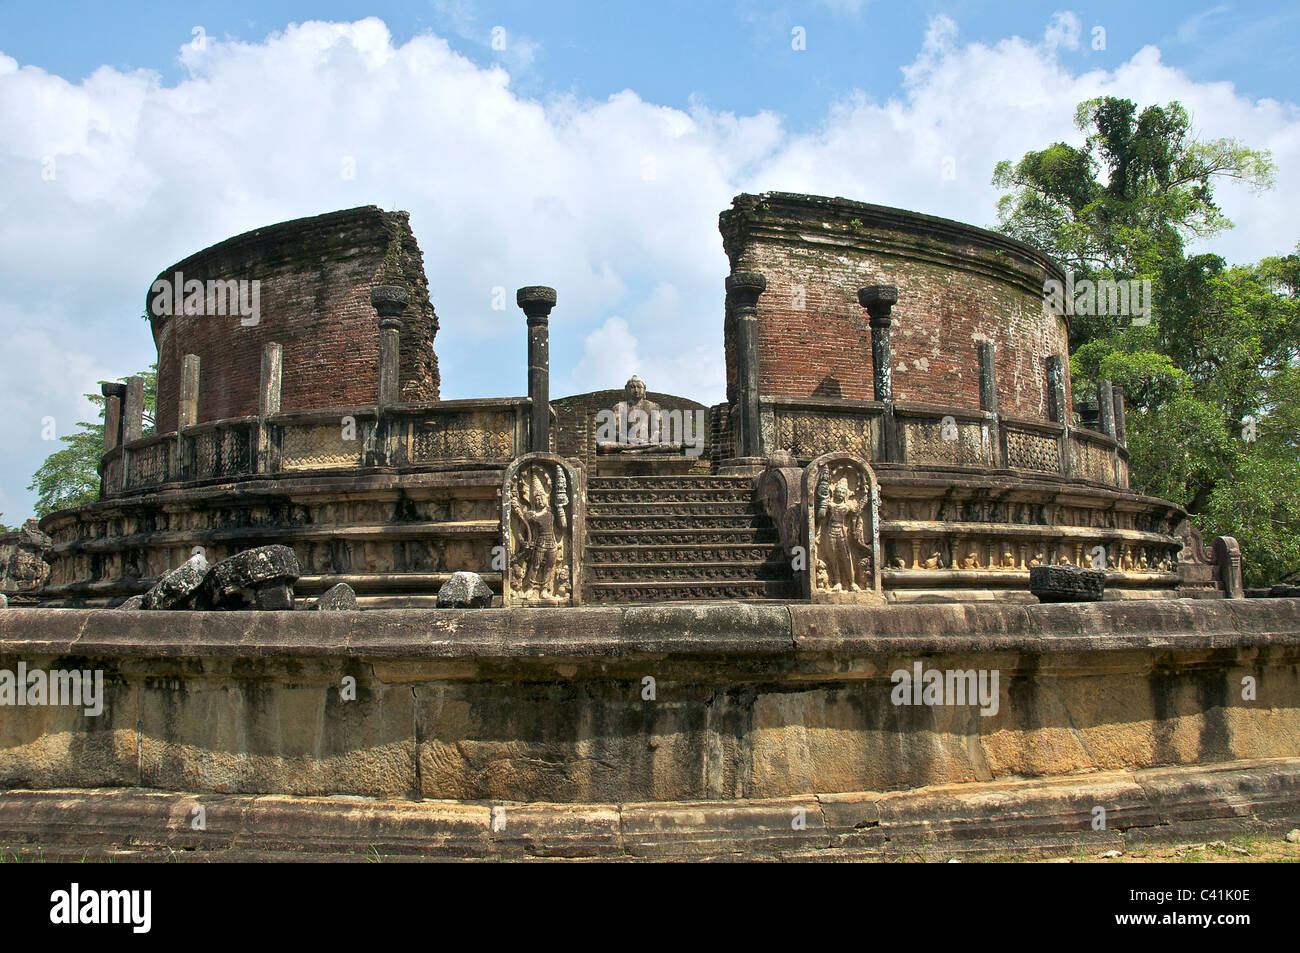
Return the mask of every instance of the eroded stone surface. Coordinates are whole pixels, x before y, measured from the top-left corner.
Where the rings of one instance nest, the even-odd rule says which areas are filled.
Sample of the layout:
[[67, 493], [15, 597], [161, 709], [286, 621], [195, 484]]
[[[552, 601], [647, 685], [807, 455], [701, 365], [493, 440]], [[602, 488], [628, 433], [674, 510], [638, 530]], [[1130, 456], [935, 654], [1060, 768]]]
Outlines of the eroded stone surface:
[[454, 572], [439, 590], [437, 596], [437, 608], [483, 608], [491, 605], [493, 595], [492, 591], [477, 573], [462, 571]]
[[208, 606], [227, 608], [242, 605], [245, 601], [240, 594], [245, 591], [255, 593], [259, 590], [266, 590], [267, 608], [284, 608], [280, 604], [285, 594], [276, 587], [293, 584], [301, 574], [300, 566], [292, 548], [281, 545], [270, 545], [246, 550], [212, 566], [205, 581], [200, 599]]
[[1030, 590], [1042, 602], [1081, 602], [1100, 601], [1104, 591], [1106, 578], [1104, 570], [1080, 568], [1068, 565], [1056, 566], [1041, 565], [1030, 567]]
[[140, 607], [144, 609], [159, 610], [190, 608], [194, 604], [209, 568], [206, 558], [200, 553], [196, 553], [180, 566], [164, 574], [144, 596]]
[[355, 591], [347, 583], [339, 583], [331, 588], [319, 598], [313, 608], [319, 611], [356, 611], [358, 607]]

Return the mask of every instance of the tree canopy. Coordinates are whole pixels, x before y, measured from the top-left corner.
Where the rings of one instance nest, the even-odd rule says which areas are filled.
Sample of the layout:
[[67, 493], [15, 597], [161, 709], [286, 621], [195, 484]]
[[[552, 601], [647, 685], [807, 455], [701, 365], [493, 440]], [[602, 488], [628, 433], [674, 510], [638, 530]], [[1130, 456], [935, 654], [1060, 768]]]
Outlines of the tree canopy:
[[1130, 101], [1104, 97], [1079, 104], [1075, 119], [1085, 138], [1082, 147], [1059, 143], [996, 166], [992, 182], [1010, 190], [998, 203], [999, 230], [1045, 250], [1080, 278], [1150, 279], [1155, 307], [1145, 326], [1124, 315], [1073, 315], [1070, 328], [1071, 370], [1077, 397], [1107, 378], [1125, 389], [1132, 487], [1183, 505], [1207, 535], [1233, 535], [1240, 541], [1248, 584], [1260, 585], [1300, 570], [1300, 251], [1234, 267], [1212, 252], [1187, 255], [1186, 243], [1207, 240], [1232, 226], [1215, 201], [1215, 186], [1233, 180], [1255, 190], [1272, 188], [1274, 168], [1270, 155], [1229, 139], [1197, 140], [1185, 109], [1177, 103], [1139, 109]]
[[[35, 473], [27, 489], [36, 491], [38, 495], [34, 508], [38, 519], [58, 510], [78, 507], [98, 501], [99, 495], [99, 481], [98, 466], [103, 447], [104, 421], [106, 399], [100, 392], [83, 395], [98, 408], [98, 422], [78, 422], [76, 432], [59, 438], [66, 446], [50, 455]], [[144, 433], [152, 433], [156, 403], [156, 364], [138, 374], [144, 378]]]

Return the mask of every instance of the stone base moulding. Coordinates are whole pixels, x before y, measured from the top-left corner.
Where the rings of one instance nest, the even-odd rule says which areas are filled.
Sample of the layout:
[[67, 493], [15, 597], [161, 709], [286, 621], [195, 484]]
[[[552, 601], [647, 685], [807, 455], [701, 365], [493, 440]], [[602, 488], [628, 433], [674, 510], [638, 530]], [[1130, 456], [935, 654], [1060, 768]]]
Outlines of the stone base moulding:
[[[1209, 840], [1248, 832], [1281, 835], [1300, 821], [1300, 759], [1278, 759], [1093, 773], [1081, 776], [935, 786], [904, 792], [817, 793], [766, 800], [573, 804], [531, 804], [209, 794], [126, 788], [19, 790], [0, 793], [0, 851], [47, 860], [165, 859], [169, 861], [334, 860], [365, 861], [583, 859], [630, 861], [736, 860], [837, 861], [895, 859], [940, 861], [989, 853], [1048, 854], [1126, 850], [1176, 839]], [[188, 822], [201, 805], [207, 829], [195, 832]], [[1105, 829], [1093, 829], [1097, 805], [1107, 806]]]
[[[912, 788], [1259, 759], [1300, 758], [1300, 599], [1246, 599], [1031, 605], [984, 604], [887, 606], [720, 604], [689, 606], [204, 613], [12, 609], [0, 613], [0, 669], [102, 671], [102, 715], [68, 705], [6, 706], [0, 714], [0, 789], [143, 787], [192, 792], [593, 804], [660, 801], [749, 800]], [[967, 698], [900, 692], [899, 672], [914, 678], [917, 687], [934, 673], [971, 673]]]

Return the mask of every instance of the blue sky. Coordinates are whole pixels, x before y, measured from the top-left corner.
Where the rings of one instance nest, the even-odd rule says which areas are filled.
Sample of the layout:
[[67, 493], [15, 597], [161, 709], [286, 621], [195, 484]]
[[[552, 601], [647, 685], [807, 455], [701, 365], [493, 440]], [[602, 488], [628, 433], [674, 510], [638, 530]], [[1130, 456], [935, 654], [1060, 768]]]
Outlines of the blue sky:
[[150, 364], [153, 344], [139, 315], [148, 283], [161, 268], [224, 237], [271, 222], [364, 204], [410, 210], [442, 324], [436, 343], [447, 398], [517, 394], [525, 391], [523, 317], [490, 308], [495, 289], [545, 282], [560, 291], [552, 332], [553, 394], [616, 386], [635, 370], [657, 389], [712, 402], [722, 397], [721, 304], [725, 264], [715, 218], [737, 192], [776, 189], [836, 194], [987, 225], [994, 220], [993, 163], [1054, 141], [1080, 139], [1070, 122], [1076, 102], [1100, 94], [1187, 105], [1203, 137], [1231, 136], [1275, 154], [1278, 188], [1266, 197], [1224, 185], [1220, 203], [1238, 226], [1207, 245], [1235, 262], [1290, 251], [1300, 237], [1300, 115], [1295, 45], [1300, 8], [1283, 4], [1173, 4], [894, 3], [833, 0], [805, 3], [479, 3], [463, 0], [388, 5], [237, 1], [218, 3], [3, 3], [0, 16], [0, 331], [7, 357], [0, 393], [9, 412], [0, 417], [0, 520], [12, 523], [30, 511], [29, 475], [56, 445], [40, 437], [47, 417], [65, 434], [91, 411], [78, 395]]

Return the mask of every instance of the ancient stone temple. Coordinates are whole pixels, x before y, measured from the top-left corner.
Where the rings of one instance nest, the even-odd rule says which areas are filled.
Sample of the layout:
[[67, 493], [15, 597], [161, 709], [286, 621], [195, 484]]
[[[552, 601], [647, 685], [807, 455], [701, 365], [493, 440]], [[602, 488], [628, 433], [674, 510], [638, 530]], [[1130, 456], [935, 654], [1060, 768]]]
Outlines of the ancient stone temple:
[[[226, 241], [163, 270], [148, 299], [159, 360], [157, 432], [141, 434], [141, 393], [134, 384], [109, 386], [102, 502], [43, 522], [56, 544], [44, 596], [49, 605], [109, 606], [138, 593], [200, 545], [211, 558], [270, 543], [292, 545], [304, 571], [297, 591], [308, 598], [347, 582], [368, 607], [431, 605], [451, 572], [474, 571], [503, 596], [507, 569], [493, 565], [493, 548], [516, 538], [520, 522], [500, 507], [504, 471], [528, 453], [555, 453], [583, 473], [582, 519], [552, 527], [565, 554], [578, 561], [566, 575], [564, 604], [731, 598], [782, 599], [862, 592], [891, 602], [990, 599], [1032, 602], [1029, 571], [1038, 564], [1102, 568], [1111, 595], [1130, 599], [1219, 592], [1212, 569], [1180, 571], [1180, 553], [1192, 530], [1179, 507], [1129, 490], [1122, 391], [1109, 387], [1095, 427], [1074, 421], [1065, 318], [1043, 308], [1043, 283], [1062, 275], [1041, 253], [997, 234], [928, 216], [837, 199], [771, 193], [738, 196], [719, 222], [731, 267], [723, 325], [728, 400], [712, 408], [680, 396], [649, 392], [639, 376], [617, 389], [549, 399], [548, 320], [557, 292], [536, 286], [519, 291], [529, 342], [528, 395], [440, 402], [434, 340], [437, 324], [420, 255], [404, 214], [362, 208], [264, 228]], [[870, 532], [853, 557], [870, 586], [845, 579], [802, 515], [821, 505], [806, 494], [803, 471], [829, 452], [842, 455], [856, 507], [853, 532]], [[223, 316], [156, 289], [236, 287], [258, 280], [258, 313]]]
[[[1300, 804], [1300, 598], [1246, 598], [1235, 539], [1203, 539], [1184, 510], [1130, 487], [1123, 390], [1100, 381], [1094, 413], [1076, 414], [1064, 318], [1043, 305], [1044, 287], [1063, 277], [1058, 264], [1015, 240], [953, 221], [842, 199], [771, 193], [737, 196], [721, 217], [727, 400], [711, 407], [635, 375], [582, 395], [550, 394], [550, 314], [566, 306], [565, 289], [525, 285], [515, 296], [528, 349], [518, 396], [442, 401], [434, 341], [439, 322], [407, 215], [362, 207], [254, 230], [162, 269], [146, 300], [159, 353], [156, 427], [143, 431], [144, 381], [108, 385], [100, 499], [0, 541], [5, 585], [30, 606], [0, 611], [0, 705], [5, 672], [41, 668], [103, 674], [103, 693], [83, 703], [0, 708], [0, 848], [38, 845], [53, 857], [192, 849], [359, 856], [847, 859], [945, 851], [1127, 844], [1156, 833], [1296, 826]], [[195, 804], [208, 809], [206, 831], [185, 823]]]

